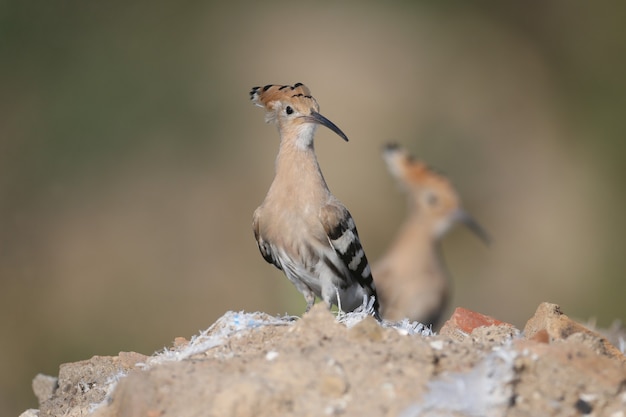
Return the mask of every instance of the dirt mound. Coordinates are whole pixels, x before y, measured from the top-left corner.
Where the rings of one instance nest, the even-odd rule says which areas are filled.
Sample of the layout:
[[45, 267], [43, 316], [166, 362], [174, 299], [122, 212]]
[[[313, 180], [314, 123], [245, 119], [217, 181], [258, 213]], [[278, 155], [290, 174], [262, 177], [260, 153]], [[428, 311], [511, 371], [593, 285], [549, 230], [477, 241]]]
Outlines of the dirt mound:
[[58, 379], [41, 375], [32, 384], [40, 402], [40, 410], [28, 410], [23, 416], [147, 416], [271, 416], [287, 415], [308, 416], [332, 415], [353, 416], [568, 416], [585, 415], [623, 417], [626, 409], [626, 362], [622, 353], [604, 337], [571, 320], [553, 304], [542, 304], [522, 332], [512, 326], [466, 310], [458, 309], [438, 335], [428, 335], [428, 331], [407, 322], [385, 327], [363, 314], [343, 316], [340, 322], [322, 306], [317, 306], [300, 319], [270, 317], [264, 314], [228, 313], [207, 330], [189, 340], [177, 337], [173, 347], [150, 357], [134, 353], [122, 353], [115, 357], [95, 357], [89, 360], [61, 365]]

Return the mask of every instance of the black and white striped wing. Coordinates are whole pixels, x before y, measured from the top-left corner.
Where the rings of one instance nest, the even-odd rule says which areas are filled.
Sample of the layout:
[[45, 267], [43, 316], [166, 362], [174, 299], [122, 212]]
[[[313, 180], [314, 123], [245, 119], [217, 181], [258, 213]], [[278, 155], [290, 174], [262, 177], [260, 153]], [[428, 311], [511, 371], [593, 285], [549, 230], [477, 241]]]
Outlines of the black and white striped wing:
[[369, 264], [359, 238], [355, 223], [347, 209], [329, 205], [323, 209], [321, 217], [329, 242], [339, 257], [346, 266], [349, 272], [353, 282], [356, 282], [365, 289], [368, 295], [376, 297], [374, 305], [375, 310], [378, 311], [378, 303], [376, 291]]

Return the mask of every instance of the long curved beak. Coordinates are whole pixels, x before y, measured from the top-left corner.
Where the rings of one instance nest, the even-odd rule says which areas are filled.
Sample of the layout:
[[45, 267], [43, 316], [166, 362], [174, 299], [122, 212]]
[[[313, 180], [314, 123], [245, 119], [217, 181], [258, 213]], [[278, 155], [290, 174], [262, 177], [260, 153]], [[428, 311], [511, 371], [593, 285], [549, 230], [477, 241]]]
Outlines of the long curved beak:
[[481, 240], [488, 246], [489, 246], [491, 242], [491, 238], [482, 226], [468, 213], [460, 208], [455, 214], [456, 220], [462, 223]]
[[313, 111], [310, 116], [305, 116], [306, 120], [315, 123], [322, 125], [328, 128], [337, 134], [343, 139], [347, 142], [348, 140], [347, 136], [343, 132], [341, 129], [328, 119], [319, 113]]

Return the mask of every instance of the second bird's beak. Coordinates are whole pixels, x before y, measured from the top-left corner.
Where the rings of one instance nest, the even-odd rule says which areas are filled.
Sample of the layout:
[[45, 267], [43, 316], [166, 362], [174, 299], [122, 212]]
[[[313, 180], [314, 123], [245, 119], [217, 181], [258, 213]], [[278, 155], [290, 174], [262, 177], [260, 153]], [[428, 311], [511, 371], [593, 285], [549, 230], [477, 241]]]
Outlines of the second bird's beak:
[[491, 241], [491, 238], [481, 225], [468, 213], [460, 208], [455, 214], [455, 219], [462, 223], [466, 226], [480, 239], [487, 245], [489, 245]]
[[348, 140], [347, 136], [343, 132], [341, 129], [328, 119], [319, 113], [313, 111], [310, 116], [305, 116], [306, 120], [315, 123], [322, 125], [328, 128], [337, 134], [343, 139], [347, 142]]

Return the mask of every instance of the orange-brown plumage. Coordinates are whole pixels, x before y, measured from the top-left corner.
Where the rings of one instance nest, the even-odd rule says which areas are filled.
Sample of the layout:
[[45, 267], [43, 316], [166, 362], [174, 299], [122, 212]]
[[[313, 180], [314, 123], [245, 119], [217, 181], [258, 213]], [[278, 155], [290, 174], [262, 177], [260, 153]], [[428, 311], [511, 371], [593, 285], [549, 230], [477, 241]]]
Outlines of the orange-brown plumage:
[[454, 187], [446, 177], [435, 172], [422, 162], [415, 159], [403, 149], [394, 145], [388, 145], [385, 150], [384, 157], [389, 170], [406, 192], [409, 200], [409, 214], [397, 233], [395, 239], [384, 256], [373, 265], [373, 274], [378, 290], [383, 318], [390, 320], [398, 320], [406, 318], [428, 324], [436, 325], [446, 305], [450, 292], [450, 284], [447, 272], [440, 252], [439, 241], [456, 222], [463, 222], [482, 239], [487, 240], [487, 236], [477, 223], [462, 209], [460, 199]]
[[316, 111], [319, 111], [319, 107], [315, 99], [311, 95], [310, 90], [304, 84], [298, 83], [293, 86], [285, 85], [267, 85], [263, 87], [253, 87], [252, 92], [258, 92], [258, 99], [255, 104], [266, 107], [268, 109], [272, 109], [271, 104], [273, 102], [277, 102], [299, 97], [301, 98], [300, 102], [304, 105], [308, 105]]

